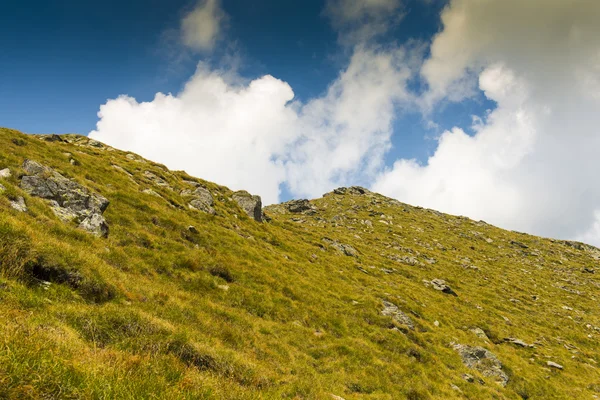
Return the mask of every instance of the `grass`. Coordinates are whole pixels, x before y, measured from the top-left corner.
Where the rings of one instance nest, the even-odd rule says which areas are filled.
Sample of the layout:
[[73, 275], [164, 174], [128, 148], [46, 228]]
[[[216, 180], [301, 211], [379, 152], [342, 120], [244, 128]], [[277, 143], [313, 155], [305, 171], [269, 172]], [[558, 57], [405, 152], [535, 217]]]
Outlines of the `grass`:
[[[584, 267], [600, 269], [592, 248], [502, 230], [481, 222], [406, 205], [378, 195], [328, 195], [310, 202], [318, 209], [314, 215], [291, 214], [281, 205], [266, 208], [269, 223], [253, 222], [233, 201], [230, 190], [117, 150], [87, 146], [87, 138], [70, 135], [67, 142], [48, 142], [7, 129], [0, 129], [0, 169], [10, 167], [13, 176], [0, 181], [7, 189], [0, 199], [0, 398], [179, 399], [328, 399], [333, 394], [348, 399], [531, 399], [592, 398], [600, 389], [598, 342], [600, 337], [599, 274], [583, 272]], [[44, 200], [31, 197], [19, 189], [20, 166], [26, 157], [44, 163], [112, 201], [104, 215], [111, 227], [108, 239], [96, 238], [55, 217]], [[487, 347], [501, 360], [511, 380], [505, 388], [463, 365], [451, 342]], [[192, 188], [185, 180], [197, 180], [214, 194], [216, 216], [188, 209], [180, 190]], [[381, 314], [383, 299], [395, 304], [414, 321], [415, 331], [406, 329]], [[436, 278], [444, 279], [458, 297], [436, 291], [423, 283]], [[323, 237], [354, 247], [359, 255], [347, 256], [330, 246]], [[23, 195], [30, 211], [21, 214], [10, 207], [9, 199]], [[154, 185], [143, 176], [146, 170], [162, 178], [172, 188]], [[535, 344], [535, 348], [520, 348], [503, 341], [510, 336]], [[479, 339], [470, 329], [481, 327], [490, 340]], [[563, 371], [548, 369], [546, 360], [564, 365]], [[461, 378], [465, 372], [476, 377], [473, 384]], [[149, 187], [161, 197], [141, 193]]]

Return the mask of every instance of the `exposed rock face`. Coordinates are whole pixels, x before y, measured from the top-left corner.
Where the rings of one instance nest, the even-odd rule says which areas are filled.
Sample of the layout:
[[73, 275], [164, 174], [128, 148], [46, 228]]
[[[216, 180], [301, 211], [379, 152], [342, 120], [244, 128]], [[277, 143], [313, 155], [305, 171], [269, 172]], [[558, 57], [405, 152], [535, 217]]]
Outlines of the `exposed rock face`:
[[144, 171], [144, 177], [151, 181], [155, 185], [160, 187], [164, 187], [172, 190], [171, 186], [162, 178], [153, 173], [149, 171]]
[[486, 349], [481, 347], [475, 347], [459, 344], [454, 344], [454, 349], [460, 354], [463, 364], [469, 368], [477, 370], [484, 376], [493, 378], [497, 383], [504, 387], [509, 381], [508, 375], [502, 370], [502, 364], [495, 355]]
[[100, 195], [92, 192], [83, 186], [63, 176], [59, 173], [48, 167], [31, 160], [25, 160], [22, 167], [28, 175], [22, 177], [20, 187], [32, 196], [39, 197], [50, 201], [50, 205], [55, 214], [63, 221], [75, 220], [79, 223], [79, 227], [99, 237], [107, 237], [109, 230], [107, 223], [102, 215], [108, 206], [110, 201]]
[[410, 317], [409, 317], [403, 312], [394, 304], [386, 301], [382, 301], [384, 308], [382, 311], [382, 315], [391, 317], [397, 322], [403, 325], [412, 330], [414, 330], [414, 324]]
[[252, 195], [246, 191], [237, 191], [232, 196], [233, 200], [237, 202], [240, 207], [253, 219], [258, 222], [262, 222], [262, 202], [260, 196]]

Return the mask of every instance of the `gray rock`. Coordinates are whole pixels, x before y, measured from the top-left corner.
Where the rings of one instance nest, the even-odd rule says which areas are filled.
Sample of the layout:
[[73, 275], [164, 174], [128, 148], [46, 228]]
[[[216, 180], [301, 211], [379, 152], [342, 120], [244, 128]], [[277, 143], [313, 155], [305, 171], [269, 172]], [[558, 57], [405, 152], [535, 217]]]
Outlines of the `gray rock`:
[[475, 347], [459, 344], [455, 344], [453, 347], [459, 354], [464, 365], [472, 369], [479, 371], [482, 375], [493, 379], [503, 387], [508, 383], [509, 379], [508, 375], [502, 370], [502, 364], [495, 355], [486, 349], [481, 347]]
[[79, 228], [83, 229], [99, 237], [108, 237], [109, 232], [109, 228], [105, 220], [100, 214], [95, 213], [85, 218], [79, 225]]
[[185, 197], [193, 197], [189, 202], [189, 207], [192, 209], [199, 210], [212, 215], [215, 215], [216, 213], [215, 209], [213, 208], [214, 204], [214, 200], [210, 192], [205, 187], [199, 186], [192, 191], [186, 190], [182, 191], [181, 195]]
[[314, 208], [307, 199], [301, 199], [299, 200], [294, 200], [284, 203], [285, 206], [289, 212], [294, 213], [303, 213], [307, 211], [314, 211]]
[[147, 188], [147, 189], [142, 190], [142, 193], [150, 195], [157, 197], [163, 197], [160, 194], [155, 191], [151, 189]]
[[327, 238], [323, 238], [322, 240], [330, 247], [331, 247], [338, 251], [338, 252], [347, 256], [356, 257], [358, 256], [358, 252], [356, 249], [349, 245], [340, 243], [334, 240]]
[[76, 182], [65, 177], [51, 168], [30, 160], [24, 160], [23, 169], [28, 175], [22, 177], [20, 185], [23, 190], [32, 196], [38, 197], [49, 200], [49, 204], [53, 211], [61, 220], [66, 221], [74, 220], [79, 223], [79, 227], [101, 237], [106, 237], [108, 233], [108, 226], [102, 215], [110, 203], [106, 198], [89, 190]]
[[165, 187], [172, 190], [171, 186], [162, 178], [153, 173], [149, 171], [144, 171], [143, 175], [154, 184], [157, 186], [161, 187]]
[[0, 178], [9, 178], [12, 174], [9, 168], [5, 168], [5, 169], [0, 170]]
[[252, 195], [246, 191], [237, 191], [232, 196], [233, 200], [247, 213], [249, 217], [253, 218], [256, 222], [262, 222], [262, 202], [260, 196]]
[[469, 330], [479, 338], [485, 340], [489, 340], [488, 336], [486, 334], [481, 328], [476, 327]]
[[435, 290], [441, 291], [444, 293], [450, 294], [456, 296], [458, 295], [448, 286], [444, 280], [440, 279], [433, 279], [430, 283]]
[[10, 203], [11, 207], [16, 210], [20, 212], [26, 212], [28, 209], [26, 205], [23, 197], [18, 197], [14, 200], [11, 200]]
[[534, 348], [535, 346], [527, 343], [520, 339], [510, 337], [508, 338], [504, 338], [504, 342], [505, 342], [516, 345], [516, 346], [526, 348]]
[[382, 301], [384, 308], [382, 311], [382, 315], [391, 317], [397, 322], [407, 327], [411, 330], [414, 330], [414, 324], [411, 318], [399, 309], [395, 304], [385, 301]]
[[565, 369], [564, 368], [563, 366], [559, 364], [552, 361], [547, 361], [547, 366], [553, 368], [561, 370]]

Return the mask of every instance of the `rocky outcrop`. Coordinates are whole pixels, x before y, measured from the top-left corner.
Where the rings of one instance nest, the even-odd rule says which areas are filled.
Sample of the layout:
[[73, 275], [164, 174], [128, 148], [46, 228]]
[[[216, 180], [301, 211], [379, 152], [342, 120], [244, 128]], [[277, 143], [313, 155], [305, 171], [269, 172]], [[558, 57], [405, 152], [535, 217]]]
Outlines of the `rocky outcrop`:
[[100, 237], [108, 237], [109, 227], [102, 215], [110, 203], [106, 198], [67, 178], [50, 168], [31, 160], [24, 160], [23, 169], [27, 174], [21, 178], [21, 188], [30, 195], [48, 200], [53, 211], [62, 221], [76, 221], [80, 228]]
[[258, 222], [262, 222], [262, 202], [260, 196], [252, 195], [246, 191], [237, 191], [232, 196], [233, 200], [253, 219]]
[[499, 384], [504, 387], [508, 383], [509, 379], [508, 375], [503, 371], [501, 362], [495, 355], [486, 349], [481, 347], [475, 347], [459, 344], [454, 344], [453, 348], [458, 352], [461, 357], [463, 364], [469, 368], [479, 371], [484, 376], [492, 378]]
[[385, 301], [382, 301], [384, 308], [382, 311], [382, 315], [391, 317], [400, 324], [405, 326], [411, 330], [414, 330], [414, 324], [411, 318], [399, 309], [395, 304]]
[[188, 205], [190, 209], [197, 210], [213, 215], [217, 214], [214, 208], [214, 200], [209, 190], [202, 186], [198, 184], [196, 188], [192, 190], [187, 189], [182, 191], [181, 194], [184, 197], [190, 197]]
[[339, 195], [351, 194], [352, 195], [363, 195], [367, 193], [370, 193], [369, 190], [359, 186], [354, 186], [350, 187], [341, 187], [334, 190], [333, 193]]
[[298, 200], [294, 200], [283, 203], [283, 204], [288, 211], [292, 213], [312, 213], [316, 211], [315, 207], [310, 204], [309, 200], [305, 199]]

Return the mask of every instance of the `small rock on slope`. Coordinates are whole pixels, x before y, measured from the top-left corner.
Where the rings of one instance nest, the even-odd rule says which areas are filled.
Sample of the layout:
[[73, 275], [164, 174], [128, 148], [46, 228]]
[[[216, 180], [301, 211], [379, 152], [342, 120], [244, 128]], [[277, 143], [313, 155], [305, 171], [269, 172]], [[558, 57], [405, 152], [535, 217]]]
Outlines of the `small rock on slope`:
[[452, 347], [458, 352], [461, 357], [463, 364], [469, 368], [477, 370], [484, 376], [492, 378], [503, 387], [508, 383], [509, 379], [508, 375], [502, 370], [502, 364], [496, 356], [487, 349], [480, 347], [473, 347], [460, 344], [456, 344]]

